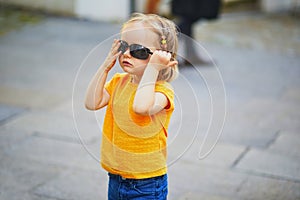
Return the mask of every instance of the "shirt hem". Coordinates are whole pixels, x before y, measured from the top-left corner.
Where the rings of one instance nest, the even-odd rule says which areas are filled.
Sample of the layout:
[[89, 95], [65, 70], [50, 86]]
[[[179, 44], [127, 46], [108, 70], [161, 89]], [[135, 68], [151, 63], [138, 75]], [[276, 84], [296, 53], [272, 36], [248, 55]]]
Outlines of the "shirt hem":
[[131, 179], [144, 179], [156, 177], [161, 176], [167, 174], [167, 167], [165, 167], [159, 170], [151, 172], [145, 173], [134, 173], [119, 171], [111, 168], [102, 163], [101, 162], [102, 167], [108, 172], [112, 174], [119, 175], [124, 178]]

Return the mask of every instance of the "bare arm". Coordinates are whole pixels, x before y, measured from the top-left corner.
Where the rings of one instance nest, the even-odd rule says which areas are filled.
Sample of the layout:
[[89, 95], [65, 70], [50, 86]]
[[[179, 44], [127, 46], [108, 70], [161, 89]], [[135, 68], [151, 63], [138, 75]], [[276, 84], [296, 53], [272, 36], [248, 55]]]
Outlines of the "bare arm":
[[169, 67], [176, 65], [178, 61], [170, 61], [171, 54], [164, 51], [155, 51], [150, 60], [145, 70], [142, 78], [140, 82], [134, 98], [133, 109], [136, 113], [143, 115], [152, 115], [157, 113], [163, 110], [169, 103], [167, 97], [163, 94], [159, 92], [155, 92], [155, 84], [160, 70]]
[[100, 67], [90, 82], [86, 93], [85, 103], [85, 107], [90, 110], [97, 110], [107, 105], [111, 96], [109, 94], [104, 87], [107, 79], [108, 74], [111, 69], [114, 65], [118, 56], [119, 56], [121, 52], [118, 52], [119, 44], [120, 46], [119, 40], [114, 40], [111, 50], [103, 64]]

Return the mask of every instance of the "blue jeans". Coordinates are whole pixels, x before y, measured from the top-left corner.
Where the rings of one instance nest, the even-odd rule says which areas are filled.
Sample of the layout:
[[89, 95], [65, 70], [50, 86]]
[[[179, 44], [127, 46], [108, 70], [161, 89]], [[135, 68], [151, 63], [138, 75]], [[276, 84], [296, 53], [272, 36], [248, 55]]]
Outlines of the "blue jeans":
[[167, 174], [160, 176], [151, 178], [143, 179], [126, 179], [120, 176], [109, 173], [108, 199], [109, 200], [145, 200], [149, 199], [154, 200], [166, 200], [168, 192], [168, 181]]

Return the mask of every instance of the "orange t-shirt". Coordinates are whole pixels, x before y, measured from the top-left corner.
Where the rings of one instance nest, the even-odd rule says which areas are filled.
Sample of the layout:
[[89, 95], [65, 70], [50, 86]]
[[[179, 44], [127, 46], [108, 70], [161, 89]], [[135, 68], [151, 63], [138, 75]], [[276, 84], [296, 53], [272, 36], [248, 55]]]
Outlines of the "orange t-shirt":
[[104, 169], [111, 173], [120, 175], [125, 178], [132, 178], [137, 179], [148, 178], [162, 175], [167, 172], [166, 160], [167, 136], [167, 131], [171, 116], [174, 109], [174, 93], [170, 84], [166, 82], [162, 81], [157, 82], [155, 86], [155, 92], [159, 92], [163, 94], [167, 97], [169, 104], [163, 111], [151, 116], [144, 116], [136, 114], [132, 109], [134, 98], [138, 85], [131, 83], [131, 79], [129, 74], [124, 73], [122, 74], [115, 74], [111, 80], [104, 86], [111, 97], [107, 106], [103, 127], [101, 157], [101, 163]]

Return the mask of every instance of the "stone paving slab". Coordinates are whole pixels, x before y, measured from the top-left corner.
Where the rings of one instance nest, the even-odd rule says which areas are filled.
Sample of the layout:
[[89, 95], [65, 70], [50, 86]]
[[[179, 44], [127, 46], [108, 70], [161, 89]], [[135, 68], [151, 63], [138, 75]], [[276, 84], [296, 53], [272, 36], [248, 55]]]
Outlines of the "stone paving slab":
[[[179, 162], [175, 165], [169, 168], [171, 176], [169, 176], [170, 186], [170, 199], [187, 199], [191, 200], [204, 199], [254, 199], [298, 199], [300, 194], [300, 183], [292, 181], [284, 180], [280, 178], [272, 177], [268, 177], [246, 174], [235, 170], [231, 171], [214, 167], [210, 167], [200, 164], [192, 166], [195, 169], [191, 169], [192, 164], [185, 162]], [[177, 171], [176, 167], [180, 167], [181, 170]], [[179, 182], [185, 184], [175, 184]]]
[[48, 164], [42, 164], [38, 162], [35, 162], [27, 160], [26, 157], [23, 157], [16, 159], [7, 155], [4, 157], [2, 157], [0, 165], [0, 180], [2, 180], [0, 183], [0, 198], [4, 200], [5, 199], [31, 199], [29, 198], [35, 199], [39, 199], [30, 194], [30, 191], [36, 187], [48, 181], [57, 176], [62, 172], [62, 168], [52, 165]]
[[0, 104], [0, 123], [3, 123], [5, 120], [10, 118], [14, 116], [23, 112], [25, 110], [21, 108], [19, 108], [14, 106], [14, 107], [3, 104]]
[[206, 194], [201, 193], [201, 194], [189, 192], [188, 193], [172, 198], [175, 200], [201, 200], [199, 199], [204, 200], [234, 200], [236, 199], [232, 197], [228, 198], [227, 197], [214, 195]]
[[16, 118], [7, 123], [3, 127], [3, 129], [12, 130], [17, 130], [30, 131], [41, 137], [53, 138], [53, 139], [70, 141], [71, 142], [75, 142], [79, 143], [79, 138], [78, 134], [80, 134], [81, 138], [85, 144], [90, 144], [101, 136], [101, 132], [96, 122], [92, 123], [86, 121], [81, 123], [77, 123], [78, 133], [75, 128], [75, 123], [72, 117], [69, 117], [61, 115], [45, 112], [30, 112], [25, 115]]
[[292, 157], [288, 157], [287, 155], [282, 155], [274, 153], [275, 152], [253, 149], [251, 149], [241, 160], [235, 168], [243, 170], [247, 172], [252, 173], [259, 175], [259, 174], [267, 176], [281, 177], [284, 179], [300, 182], [300, 175], [299, 173], [300, 169], [300, 164], [298, 160]]
[[4, 193], [1, 193], [0, 196], [1, 200], [20, 200], [21, 197], [22, 199], [23, 200], [57, 200], [57, 199], [45, 197], [44, 196], [40, 196], [26, 192], [14, 191], [16, 190], [12, 191], [9, 190]]
[[[243, 107], [233, 108], [235, 107], [230, 107], [228, 112], [226, 124], [223, 134], [224, 136], [224, 140], [229, 141], [240, 143], [249, 146], [261, 148], [267, 148], [276, 138], [278, 134], [282, 131], [292, 132], [296, 132], [300, 129], [299, 121], [300, 117], [299, 113], [300, 109], [299, 105], [295, 102], [284, 103], [284, 101], [274, 99], [266, 98], [254, 98], [243, 105]], [[243, 138], [238, 136], [242, 134]], [[289, 99], [292, 101], [294, 99]]]
[[[7, 157], [8, 156], [16, 160], [24, 158], [29, 162], [38, 162], [44, 164], [58, 165], [59, 166], [73, 168], [95, 170], [99, 170], [100, 166], [99, 162], [92, 157], [84, 148], [81, 144], [77, 144], [75, 143], [55, 140], [47, 138], [37, 137], [31, 137], [18, 145], [17, 147], [7, 153]], [[98, 143], [95, 147], [88, 147], [89, 150], [100, 148]], [[99, 159], [100, 150], [99, 150], [97, 155], [94, 155]]]
[[270, 152], [274, 152], [272, 153], [292, 158], [296, 159], [294, 160], [299, 160], [300, 158], [300, 140], [299, 133], [293, 134], [294, 133], [283, 132], [279, 134], [279, 135], [275, 142], [272, 144], [268, 150]]
[[186, 138], [183, 136], [179, 136], [174, 142], [168, 146], [168, 163], [171, 165], [176, 165], [178, 161], [183, 162], [193, 163], [196, 165], [207, 165], [207, 167], [211, 167], [230, 168], [244, 151], [246, 150], [246, 146], [238, 146], [230, 144], [220, 142], [214, 143], [216, 141], [208, 141], [204, 144], [196, 138], [194, 141], [186, 141]]
[[288, 88], [287, 89], [282, 96], [281, 99], [283, 102], [292, 103], [296, 105], [299, 105], [297, 104], [300, 100], [300, 93], [299, 88], [295, 87], [296, 86], [292, 86]]
[[236, 196], [240, 198], [241, 199], [253, 200], [260, 199], [283, 199], [290, 200], [299, 199], [300, 197], [300, 183], [298, 182], [288, 181], [280, 179], [274, 178], [270, 178], [258, 176], [249, 176], [246, 181], [242, 184], [239, 190], [237, 191]]
[[82, 122], [82, 124], [89, 123], [94, 124], [98, 124], [98, 126], [95, 131], [90, 124], [89, 128], [89, 132], [99, 132], [99, 130], [102, 130], [102, 127], [106, 110], [106, 108], [95, 111], [90, 111], [85, 108], [84, 103], [85, 102], [80, 101], [76, 101], [68, 100], [64, 102], [63, 102], [49, 111], [50, 115], [54, 115], [65, 116], [65, 117], [74, 119], [74, 123], [77, 123], [80, 127]]
[[[293, 130], [294, 129], [299, 130], [300, 126], [297, 122], [300, 118], [300, 106], [295, 97], [290, 97], [288, 100], [287, 97], [283, 97], [287, 91], [284, 89], [282, 97], [286, 100], [281, 100], [266, 98], [254, 98], [246, 104], [243, 110], [244, 113], [249, 119], [251, 123], [253, 119], [259, 128], [264, 128], [268, 127], [275, 132], [276, 130], [285, 131]], [[293, 94], [297, 96], [297, 93]]]
[[[1, 129], [0, 132], [0, 149], [2, 153], [7, 152], [15, 148], [21, 143], [25, 140], [29, 138], [32, 134], [32, 132], [31, 131], [19, 130], [7, 130]], [[1, 157], [0, 159], [1, 161]]]
[[199, 194], [203, 193], [213, 195], [220, 196], [224, 198], [233, 199], [235, 198], [235, 194], [238, 190], [242, 184], [247, 178], [247, 175], [240, 173], [236, 173], [229, 170], [216, 167], [211, 167], [200, 164], [197, 164], [185, 162], [178, 162], [169, 168], [169, 179], [170, 195], [170, 199], [176, 199], [182, 195], [188, 193]]
[[[225, 125], [225, 128], [222, 134], [221, 141], [225, 143], [233, 143], [239, 145], [249, 146], [257, 148], [265, 148], [277, 137], [278, 131], [273, 131], [266, 128], [262, 129], [257, 128], [255, 125], [249, 124], [247, 123], [243, 120], [239, 121], [237, 118], [233, 117], [228, 117], [228, 124]], [[230, 123], [229, 125], [231, 119], [233, 120], [231, 125]], [[239, 123], [239, 126], [234, 125]]]
[[33, 109], [43, 109], [47, 110], [56, 105], [62, 101], [66, 99], [66, 95], [54, 93], [49, 93], [44, 91], [31, 89], [22, 89], [14, 87], [10, 87], [0, 86], [0, 92], [6, 95], [1, 95], [0, 98], [0, 103], [5, 104], [11, 106], [26, 108]]
[[47, 182], [46, 184], [43, 184], [33, 190], [33, 193], [39, 196], [51, 197], [55, 199], [62, 199], [66, 200], [81, 199], [91, 200], [100, 199], [106, 199], [107, 195], [107, 173], [100, 172], [94, 171], [68, 171], [60, 176]]
[[[256, 97], [274, 99], [280, 99], [282, 94], [290, 88], [296, 88], [299, 84], [299, 79], [296, 78], [299, 74], [299, 55], [292, 56], [285, 54], [275, 53], [271, 51], [264, 51], [255, 49], [237, 48], [204, 43], [204, 46], [207, 50], [217, 61], [217, 65], [224, 81], [225, 86], [227, 89], [228, 102], [238, 103], [231, 105], [243, 110], [243, 105], [249, 101], [255, 99]], [[243, 102], [242, 106], [239, 104]]]

